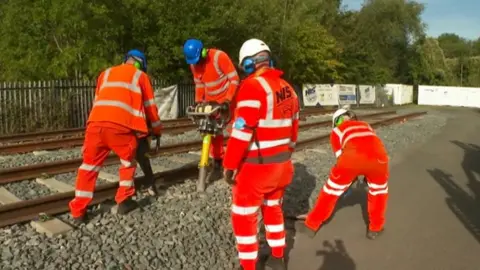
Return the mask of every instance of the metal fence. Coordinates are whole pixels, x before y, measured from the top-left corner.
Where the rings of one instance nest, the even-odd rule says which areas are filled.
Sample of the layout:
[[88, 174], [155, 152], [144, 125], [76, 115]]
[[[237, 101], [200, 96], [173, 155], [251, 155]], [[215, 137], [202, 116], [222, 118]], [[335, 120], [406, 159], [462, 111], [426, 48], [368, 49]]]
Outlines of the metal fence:
[[[95, 81], [43, 81], [41, 82], [22, 82], [0, 83], [0, 135], [28, 132], [46, 131], [80, 127], [84, 127], [93, 103]], [[178, 96], [179, 117], [184, 117], [186, 107], [194, 104], [194, 85], [190, 82], [177, 83]], [[382, 86], [376, 86], [375, 104], [360, 105], [358, 98], [353, 106], [374, 106], [381, 107], [394, 105], [391, 96], [386, 96]], [[162, 88], [174, 84], [166, 81], [152, 80], [153, 88]], [[303, 94], [302, 87], [294, 84], [295, 91], [303, 109]], [[418, 90], [415, 86], [414, 91], [414, 99]], [[359, 96], [357, 88], [357, 97]]]
[[[93, 103], [95, 85], [95, 81], [43, 81], [39, 82], [8, 82], [0, 83], [0, 135], [28, 132], [42, 131], [81, 127], [85, 125], [89, 113]], [[180, 116], [184, 116], [184, 112], [186, 107], [194, 103], [194, 86], [190, 83], [178, 83], [178, 95], [180, 110]], [[160, 87], [165, 87], [169, 85], [167, 81], [153, 80], [152, 84], [154, 88]]]

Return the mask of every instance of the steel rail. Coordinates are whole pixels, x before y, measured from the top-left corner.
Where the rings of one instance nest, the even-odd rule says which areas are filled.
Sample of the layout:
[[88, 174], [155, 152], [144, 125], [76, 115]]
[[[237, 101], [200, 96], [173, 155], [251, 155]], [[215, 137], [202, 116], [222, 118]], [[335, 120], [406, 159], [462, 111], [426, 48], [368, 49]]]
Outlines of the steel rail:
[[[83, 136], [85, 131], [84, 127], [80, 128], [75, 128], [52, 131], [47, 131], [28, 133], [22, 133], [7, 135], [0, 136], [0, 144], [13, 143], [25, 141], [42, 140], [47, 139], [68, 137], [77, 136]], [[337, 109], [307, 108], [301, 111], [301, 117], [304, 117], [317, 114], [325, 114], [332, 113]], [[177, 119], [173, 119], [165, 120], [163, 122], [165, 126], [170, 125], [177, 125], [190, 124], [191, 120], [187, 118], [181, 118]], [[371, 107], [361, 107], [357, 110], [376, 109], [380, 110], [383, 108]]]
[[[0, 184], [4, 184], [40, 177], [47, 175], [66, 173], [75, 171], [81, 164], [83, 160], [79, 157], [78, 159], [64, 160], [17, 167], [2, 169], [0, 171]], [[148, 153], [152, 157], [165, 156], [178, 153], [183, 153], [191, 151], [199, 151], [202, 144], [201, 140], [175, 144], [168, 144], [160, 147], [160, 150], [156, 153]], [[304, 130], [317, 127], [327, 126], [331, 125], [331, 120], [300, 124], [300, 130]], [[364, 119], [383, 116], [387, 115], [396, 114], [396, 111], [386, 111], [360, 116]], [[114, 154], [110, 154], [104, 162], [104, 166], [119, 164], [119, 158]], [[226, 143], [228, 138], [224, 138]]]
[[[68, 202], [74, 198], [74, 191], [70, 192], [60, 193], [35, 199], [17, 202], [0, 206], [0, 228], [10, 225], [26, 222], [37, 218], [39, 214], [43, 213], [49, 215], [54, 215], [63, 213], [68, 211]], [[189, 178], [193, 178], [197, 176], [198, 172], [198, 168], [195, 163], [175, 169], [162, 172], [155, 174], [155, 178], [158, 184], [167, 186]], [[89, 205], [99, 204], [114, 197], [118, 186], [117, 182], [103, 185], [97, 186], [95, 192], [93, 202]], [[420, 116], [428, 112], [416, 112], [381, 120], [371, 123], [372, 127], [376, 127], [388, 125], [400, 121]], [[296, 147], [299, 149], [311, 146], [318, 146], [318, 144], [328, 142], [329, 138], [329, 133], [304, 140], [298, 142]], [[134, 179], [138, 183], [143, 180], [141, 176]]]

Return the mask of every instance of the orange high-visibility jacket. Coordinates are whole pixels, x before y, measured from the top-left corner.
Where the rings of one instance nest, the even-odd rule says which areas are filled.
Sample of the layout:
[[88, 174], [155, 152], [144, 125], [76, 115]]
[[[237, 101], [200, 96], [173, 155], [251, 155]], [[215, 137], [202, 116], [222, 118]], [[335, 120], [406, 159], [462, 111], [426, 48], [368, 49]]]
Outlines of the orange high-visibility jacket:
[[237, 104], [232, 132], [227, 144], [227, 148], [224, 160], [224, 168], [232, 170], [238, 169], [242, 163], [264, 164], [281, 163], [290, 160], [298, 136], [299, 118], [299, 106], [298, 99], [293, 87], [281, 78], [283, 72], [276, 69], [269, 68], [260, 70], [246, 78], [239, 87], [237, 98]]
[[235, 95], [236, 90], [239, 84], [239, 77], [234, 65], [228, 55], [223, 51], [216, 49], [209, 49], [206, 59], [203, 60], [203, 62], [196, 65], [190, 65], [190, 68], [193, 74], [195, 85], [195, 102], [210, 101], [215, 101], [219, 103], [222, 103], [226, 101], [231, 102]]
[[367, 122], [352, 120], [348, 120], [333, 129], [330, 136], [331, 147], [337, 158], [347, 149], [353, 148], [357, 151], [354, 152], [360, 153], [364, 155], [379, 156], [387, 155], [386, 150], [380, 138], [375, 134], [373, 129]]
[[142, 133], [148, 133], [148, 121], [155, 135], [160, 133], [162, 128], [162, 124], [159, 117], [157, 107], [154, 102], [154, 98], [153, 89], [147, 74], [140, 70], [129, 64], [122, 64], [109, 68], [101, 73], [97, 81], [97, 86], [95, 92], [95, 100], [89, 116], [87, 124], [93, 122], [105, 122], [114, 123]]

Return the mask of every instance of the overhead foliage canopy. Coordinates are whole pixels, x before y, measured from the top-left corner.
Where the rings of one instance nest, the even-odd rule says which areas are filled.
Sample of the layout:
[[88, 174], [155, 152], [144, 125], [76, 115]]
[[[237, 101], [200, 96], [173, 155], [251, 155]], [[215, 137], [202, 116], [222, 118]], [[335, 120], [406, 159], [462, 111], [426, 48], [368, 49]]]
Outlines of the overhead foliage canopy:
[[343, 5], [341, 0], [321, 1], [313, 0], [260, 0], [238, 1], [214, 0], [195, 1], [191, 0], [164, 0], [160, 1], [138, 0], [100, 0], [94, 1], [72, 0], [68, 1], [52, 0], [2, 0], [0, 4], [0, 80], [94, 79], [102, 69], [122, 61], [123, 54], [132, 47], [146, 50], [149, 61], [149, 73], [156, 78], [178, 81], [191, 78], [181, 52], [181, 46], [186, 39], [192, 37], [202, 39], [207, 46], [225, 50], [237, 63], [239, 47], [248, 38], [259, 38], [267, 42], [273, 51], [277, 65], [285, 71], [286, 78], [296, 83], [398, 83], [472, 85], [480, 85], [480, 67], [478, 57], [480, 53], [480, 39], [473, 41], [463, 39], [454, 34], [443, 34], [437, 39], [425, 37], [425, 25], [420, 18], [425, 6], [415, 1], [403, 0], [366, 0], [360, 11], [349, 11]]

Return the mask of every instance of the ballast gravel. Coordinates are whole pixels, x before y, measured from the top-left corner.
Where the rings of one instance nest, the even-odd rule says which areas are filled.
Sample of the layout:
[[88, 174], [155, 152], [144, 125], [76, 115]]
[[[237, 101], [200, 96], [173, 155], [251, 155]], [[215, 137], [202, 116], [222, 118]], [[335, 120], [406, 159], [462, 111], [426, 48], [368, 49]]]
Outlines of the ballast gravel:
[[[196, 193], [195, 181], [190, 180], [183, 183], [169, 187], [163, 196], [153, 199], [149, 197], [138, 197], [143, 207], [124, 217], [114, 215], [109, 212], [106, 204], [95, 208], [96, 215], [90, 223], [70, 232], [65, 235], [52, 238], [36, 233], [30, 225], [15, 225], [0, 230], [0, 269], [136, 269], [191, 269], [216, 270], [233, 269], [237, 264], [234, 238], [231, 230], [230, 219], [231, 189], [222, 181], [213, 183], [204, 195]], [[294, 156], [295, 166], [295, 177], [285, 196], [284, 208], [287, 215], [295, 215], [307, 211], [315, 200], [319, 191], [327, 177], [331, 166], [335, 162], [328, 143], [317, 147], [296, 152]], [[392, 158], [413, 143], [421, 143], [440, 131], [446, 123], [448, 115], [432, 110], [428, 115], [400, 124], [378, 128], [377, 132], [384, 141]], [[182, 164], [181, 160], [195, 162], [195, 154], [180, 154], [175, 160], [164, 157], [152, 160], [153, 165], [168, 167]], [[67, 222], [70, 221], [68, 214], [58, 217]]]

